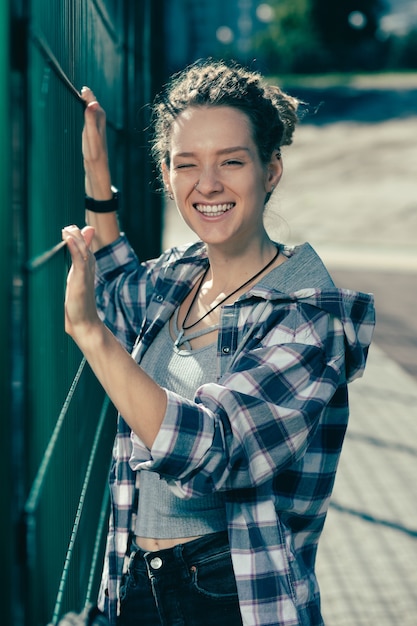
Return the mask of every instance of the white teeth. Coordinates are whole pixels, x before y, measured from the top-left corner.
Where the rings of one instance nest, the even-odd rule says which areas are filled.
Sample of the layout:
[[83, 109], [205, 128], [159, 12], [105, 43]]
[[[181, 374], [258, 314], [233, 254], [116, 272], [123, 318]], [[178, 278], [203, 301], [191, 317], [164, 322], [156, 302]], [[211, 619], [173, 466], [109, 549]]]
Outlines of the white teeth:
[[215, 216], [220, 215], [231, 209], [235, 205], [232, 203], [225, 204], [211, 205], [200, 204], [196, 204], [195, 207], [199, 212], [205, 215]]

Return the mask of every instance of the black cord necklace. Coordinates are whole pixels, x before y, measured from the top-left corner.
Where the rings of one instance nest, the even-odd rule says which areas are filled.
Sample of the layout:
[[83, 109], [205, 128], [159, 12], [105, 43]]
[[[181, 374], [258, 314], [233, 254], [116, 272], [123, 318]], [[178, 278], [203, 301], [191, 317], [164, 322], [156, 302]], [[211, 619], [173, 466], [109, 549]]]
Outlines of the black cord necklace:
[[185, 315], [177, 341], [181, 339], [185, 331], [191, 329], [204, 319], [222, 304], [229, 298], [255, 279], [273, 264], [279, 255], [280, 251], [280, 247], [277, 247], [277, 251], [273, 258], [260, 270], [254, 275], [225, 297], [219, 302], [211, 308], [200, 318], [195, 322], [187, 326], [185, 324], [189, 316], [191, 310], [196, 300], [202, 285], [210, 267], [210, 265], [208, 265], [199, 282], [197, 289]]

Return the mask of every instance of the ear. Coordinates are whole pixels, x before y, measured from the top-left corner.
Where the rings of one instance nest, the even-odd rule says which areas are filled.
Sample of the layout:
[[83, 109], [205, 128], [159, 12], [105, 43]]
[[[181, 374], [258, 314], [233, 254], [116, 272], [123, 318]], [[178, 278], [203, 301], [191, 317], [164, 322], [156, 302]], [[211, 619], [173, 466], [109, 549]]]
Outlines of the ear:
[[168, 193], [170, 193], [171, 192], [170, 183], [169, 169], [165, 161], [166, 160], [163, 160], [161, 166], [162, 176], [164, 185]]
[[267, 166], [266, 191], [270, 192], [277, 186], [280, 181], [283, 171], [283, 166], [282, 161], [281, 154], [279, 150], [274, 150], [271, 156], [270, 161]]

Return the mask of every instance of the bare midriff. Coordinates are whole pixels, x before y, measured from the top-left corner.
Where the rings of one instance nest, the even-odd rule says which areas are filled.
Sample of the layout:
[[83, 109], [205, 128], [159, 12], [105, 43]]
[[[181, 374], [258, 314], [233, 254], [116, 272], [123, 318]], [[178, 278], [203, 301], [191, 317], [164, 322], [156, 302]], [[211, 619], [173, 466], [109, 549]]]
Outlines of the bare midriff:
[[199, 538], [199, 536], [191, 537], [180, 538], [166, 539], [157, 539], [153, 538], [141, 537], [136, 536], [135, 539], [136, 544], [143, 550], [147, 552], [151, 552], [156, 551], [173, 548], [177, 545], [186, 543], [194, 540]]

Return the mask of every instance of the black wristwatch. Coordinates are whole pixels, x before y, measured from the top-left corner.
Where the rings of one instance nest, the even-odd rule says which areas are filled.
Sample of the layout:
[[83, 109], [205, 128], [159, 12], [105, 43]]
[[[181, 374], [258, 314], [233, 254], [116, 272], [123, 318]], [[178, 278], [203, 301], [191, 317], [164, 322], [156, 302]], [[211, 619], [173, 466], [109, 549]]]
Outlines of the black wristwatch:
[[119, 201], [120, 193], [113, 185], [111, 188], [113, 194], [111, 199], [105, 200], [97, 200], [89, 196], [85, 195], [85, 209], [97, 213], [105, 213], [114, 212], [118, 210], [119, 206]]

